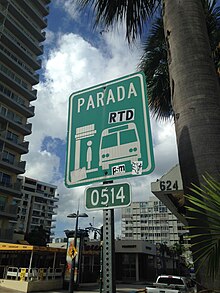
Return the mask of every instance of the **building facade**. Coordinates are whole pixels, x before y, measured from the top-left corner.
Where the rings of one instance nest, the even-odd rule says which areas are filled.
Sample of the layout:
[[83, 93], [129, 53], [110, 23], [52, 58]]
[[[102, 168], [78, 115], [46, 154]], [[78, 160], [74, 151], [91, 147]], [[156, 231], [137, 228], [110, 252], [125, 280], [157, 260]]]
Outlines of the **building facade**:
[[38, 229], [41, 226], [43, 230], [45, 230], [52, 239], [53, 235], [52, 231], [55, 227], [55, 221], [56, 210], [58, 207], [57, 203], [59, 199], [57, 192], [57, 186], [47, 183], [43, 182], [23, 176], [18, 176], [18, 179], [21, 184], [21, 197], [16, 199], [16, 205], [18, 206], [17, 215], [17, 219], [10, 220], [10, 224], [14, 231], [20, 234], [24, 235], [29, 233], [34, 230]]
[[134, 202], [128, 207], [122, 209], [122, 239], [129, 240], [146, 240], [153, 244], [160, 243], [164, 243], [168, 246], [171, 246], [179, 242], [180, 236], [186, 233], [184, 226], [169, 210], [161, 201], [154, 196], [151, 196], [148, 201], [144, 202]]
[[24, 0], [1, 0], [0, 3], [0, 241], [13, 242], [13, 230], [10, 225], [9, 221], [17, 218], [17, 208], [15, 198], [20, 198], [20, 187], [17, 181], [17, 175], [25, 173], [25, 162], [21, 160], [21, 155], [28, 153], [28, 142], [24, 140], [26, 136], [31, 134], [31, 124], [27, 122], [29, 118], [34, 116], [34, 106], [31, 104], [36, 98], [37, 91], [32, 88], [39, 82], [39, 75], [35, 72], [41, 68], [41, 61], [39, 58], [43, 51], [43, 47], [41, 43], [45, 40], [45, 32], [43, 31], [47, 25], [47, 21], [45, 18], [49, 12], [48, 4], [51, 0], [36, 0], [32, 1]]

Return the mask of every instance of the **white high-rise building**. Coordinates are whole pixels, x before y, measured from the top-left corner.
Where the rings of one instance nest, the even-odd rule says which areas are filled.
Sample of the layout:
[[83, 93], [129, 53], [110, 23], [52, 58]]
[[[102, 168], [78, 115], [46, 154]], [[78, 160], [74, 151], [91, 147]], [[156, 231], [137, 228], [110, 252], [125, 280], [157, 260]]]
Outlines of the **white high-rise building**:
[[34, 116], [34, 107], [31, 103], [37, 99], [37, 91], [32, 87], [39, 83], [39, 75], [37, 72], [41, 67], [41, 61], [40, 57], [43, 53], [43, 46], [42, 44], [45, 39], [45, 29], [47, 26], [47, 21], [46, 17], [49, 13], [49, 4], [51, 0], [0, 0], [0, 242], [13, 242], [14, 232], [9, 221], [17, 218], [17, 208], [15, 198], [20, 198], [20, 186], [17, 180], [17, 174], [25, 174], [25, 161], [20, 160], [22, 155], [28, 153], [29, 147], [29, 143], [26, 139], [32, 132], [32, 126], [28, 119]]
[[40, 226], [51, 236], [53, 235], [52, 229], [54, 229], [56, 220], [54, 216], [57, 214], [55, 210], [58, 208], [57, 202], [59, 200], [57, 192], [57, 186], [30, 178], [23, 176], [18, 176], [18, 179], [21, 183], [22, 188], [21, 189], [22, 194], [21, 197], [16, 199], [16, 203], [18, 207], [17, 218], [16, 220], [10, 220], [11, 225], [16, 232], [25, 234], [30, 232], [34, 230]]
[[180, 236], [186, 233], [184, 226], [168, 209], [161, 201], [154, 196], [151, 196], [148, 201], [144, 202], [134, 202], [128, 207], [122, 209], [122, 239], [131, 240], [133, 239], [146, 240], [150, 241], [152, 243], [165, 243], [169, 246], [171, 246], [175, 243], [179, 242]]

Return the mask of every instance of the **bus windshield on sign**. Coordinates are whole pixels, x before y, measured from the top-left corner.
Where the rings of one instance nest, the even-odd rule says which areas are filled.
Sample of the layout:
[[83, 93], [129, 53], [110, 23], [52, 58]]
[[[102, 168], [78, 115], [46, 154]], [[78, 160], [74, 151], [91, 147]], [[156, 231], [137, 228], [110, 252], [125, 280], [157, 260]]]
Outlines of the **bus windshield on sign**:
[[124, 125], [120, 126], [113, 127], [103, 130], [101, 137], [100, 143], [99, 160], [99, 166], [101, 166], [103, 170], [109, 169], [109, 165], [112, 164], [129, 161], [131, 162], [136, 161], [141, 158], [140, 147], [140, 143], [136, 126], [134, 123], [129, 123]]

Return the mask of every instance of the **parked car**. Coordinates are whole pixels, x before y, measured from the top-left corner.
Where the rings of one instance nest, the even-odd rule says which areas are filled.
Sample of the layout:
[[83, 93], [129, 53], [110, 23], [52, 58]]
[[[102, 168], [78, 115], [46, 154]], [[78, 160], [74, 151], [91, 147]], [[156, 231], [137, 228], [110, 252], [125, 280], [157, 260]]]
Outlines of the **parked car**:
[[154, 282], [152, 287], [146, 287], [145, 290], [146, 293], [197, 293], [196, 284], [191, 278], [187, 277], [168, 275], [161, 275], [157, 277], [156, 283], [155, 284]]

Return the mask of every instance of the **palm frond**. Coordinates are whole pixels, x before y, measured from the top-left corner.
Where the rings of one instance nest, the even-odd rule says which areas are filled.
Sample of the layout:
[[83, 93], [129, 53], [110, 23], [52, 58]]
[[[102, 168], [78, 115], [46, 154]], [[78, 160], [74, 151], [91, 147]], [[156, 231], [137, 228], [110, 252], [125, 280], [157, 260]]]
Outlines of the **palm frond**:
[[149, 107], [151, 111], [152, 115], [159, 119], [165, 120], [170, 118], [173, 114], [171, 102], [170, 88], [169, 83], [169, 77], [167, 59], [167, 53], [164, 35], [163, 24], [162, 17], [158, 17], [153, 25], [147, 40], [144, 45], [144, 53], [142, 57], [139, 65], [139, 69], [144, 71], [146, 76], [147, 76], [148, 98]]
[[191, 230], [191, 231], [196, 230], [201, 232], [197, 233], [193, 233], [190, 237], [193, 241], [192, 247], [194, 247], [194, 253], [196, 256], [195, 262], [199, 263], [198, 264], [198, 270], [206, 263], [207, 267], [207, 272], [212, 279], [214, 279], [218, 273], [220, 268], [220, 221], [219, 223], [220, 215], [220, 183], [210, 176], [206, 175], [207, 176], [203, 176], [205, 183], [200, 187], [193, 184], [193, 188], [190, 189], [192, 193], [185, 196], [190, 204], [185, 207], [194, 216], [190, 215], [190, 224], [187, 228]]
[[141, 1], [139, 0], [94, 0], [96, 1], [88, 0], [77, 0], [79, 6], [84, 7], [89, 5], [94, 8], [95, 16], [95, 26], [102, 25], [107, 29], [112, 26], [119, 22], [125, 22], [126, 28], [126, 37], [129, 43], [137, 38], [137, 36], [141, 36], [144, 28], [148, 19], [152, 17], [152, 16], [160, 5], [162, 1], [154, 0]]

